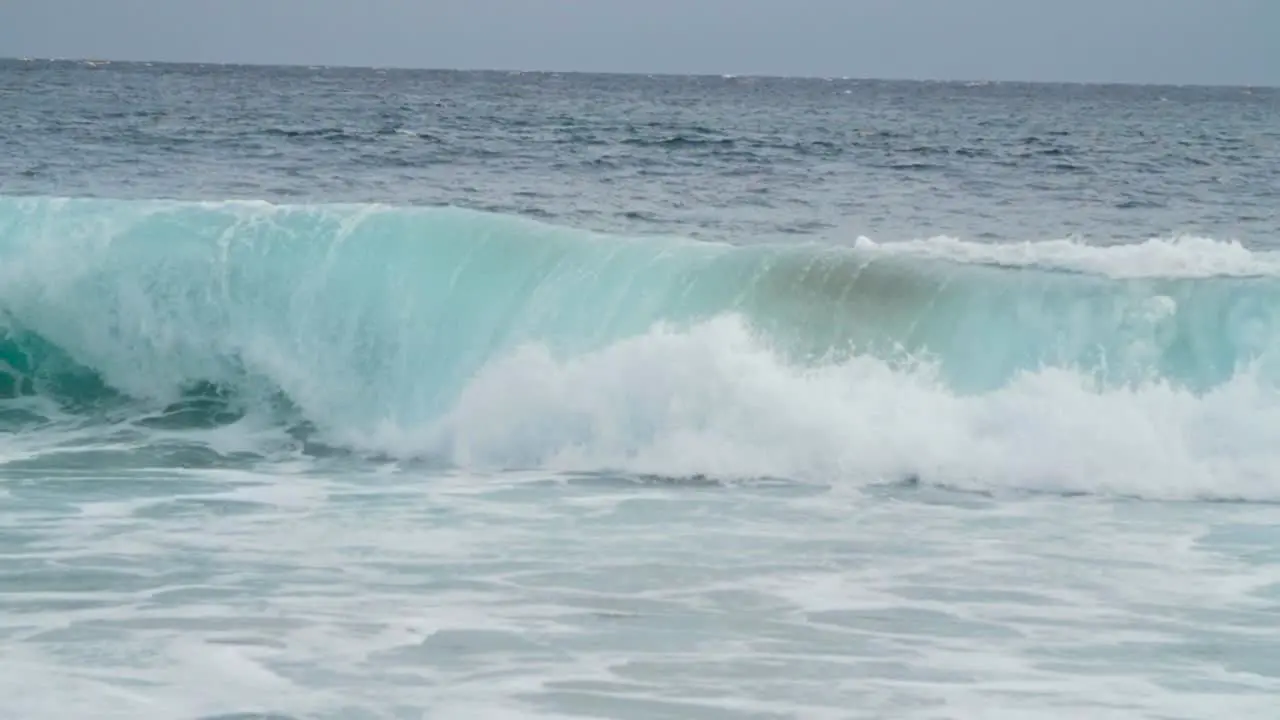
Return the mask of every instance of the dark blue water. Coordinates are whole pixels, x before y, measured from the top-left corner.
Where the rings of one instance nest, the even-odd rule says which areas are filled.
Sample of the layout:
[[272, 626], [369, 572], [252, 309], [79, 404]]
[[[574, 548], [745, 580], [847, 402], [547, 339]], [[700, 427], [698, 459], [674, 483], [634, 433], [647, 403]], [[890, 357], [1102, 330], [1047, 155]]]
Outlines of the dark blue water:
[[249, 198], [296, 202], [345, 201], [426, 204], [448, 203], [599, 229], [673, 233], [744, 241], [786, 235], [897, 240], [942, 235], [997, 241], [1043, 240], [1080, 234], [1100, 243], [1188, 233], [1264, 246], [1280, 239], [1275, 193], [1280, 186], [1280, 89], [892, 82], [867, 80], [624, 76], [216, 66], [4, 61], [0, 66], [0, 151], [13, 160], [0, 169], [0, 190], [6, 193], [148, 198]]

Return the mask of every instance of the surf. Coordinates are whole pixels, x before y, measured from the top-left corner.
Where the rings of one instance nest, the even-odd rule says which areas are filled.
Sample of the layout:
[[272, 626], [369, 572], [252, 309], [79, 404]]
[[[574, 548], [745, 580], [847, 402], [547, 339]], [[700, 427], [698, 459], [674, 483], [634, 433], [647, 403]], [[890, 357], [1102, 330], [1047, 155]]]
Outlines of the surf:
[[1275, 458], [1263, 428], [1275, 426], [1280, 263], [1275, 255], [1208, 238], [1155, 239], [1143, 245], [1106, 247], [1059, 240], [996, 246], [937, 237], [902, 243], [736, 245], [679, 238], [610, 235], [458, 208], [0, 197], [0, 398], [29, 414], [33, 397], [72, 416], [171, 418], [171, 425], [212, 426], [253, 418], [308, 429], [333, 446], [400, 457], [433, 457], [460, 467], [618, 468], [634, 472], [811, 478], [921, 476], [967, 486], [1022, 485], [1098, 491], [1119, 490], [1154, 472], [1166, 494], [1270, 495]]

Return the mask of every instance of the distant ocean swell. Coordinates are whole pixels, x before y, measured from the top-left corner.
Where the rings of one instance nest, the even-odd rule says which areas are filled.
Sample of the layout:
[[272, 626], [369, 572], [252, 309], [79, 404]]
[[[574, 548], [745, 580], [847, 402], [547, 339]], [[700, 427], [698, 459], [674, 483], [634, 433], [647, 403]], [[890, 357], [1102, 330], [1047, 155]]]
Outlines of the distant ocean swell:
[[1005, 487], [1168, 496], [1280, 497], [1279, 403], [1280, 257], [1207, 238], [1166, 239], [1135, 246], [1096, 247], [1065, 241], [990, 246], [943, 238], [891, 244], [735, 246], [670, 238], [613, 237], [458, 209], [0, 197], [0, 423], [25, 434], [57, 421], [164, 422], [171, 428], [233, 424], [247, 418], [303, 427], [330, 446], [472, 467], [593, 470], [744, 477], [919, 479], [966, 487]]

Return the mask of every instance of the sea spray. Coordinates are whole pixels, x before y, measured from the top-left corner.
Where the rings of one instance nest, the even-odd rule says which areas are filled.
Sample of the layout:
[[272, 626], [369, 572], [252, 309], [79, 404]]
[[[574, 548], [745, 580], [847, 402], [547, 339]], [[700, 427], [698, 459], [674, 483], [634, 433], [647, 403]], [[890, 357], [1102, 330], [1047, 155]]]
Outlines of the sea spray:
[[1135, 472], [1155, 465], [1176, 493], [1255, 492], [1273, 458], [1265, 428], [1276, 427], [1275, 362], [1280, 279], [1274, 255], [1205, 239], [1152, 241], [1143, 246], [1093, 247], [1061, 241], [980, 247], [944, 238], [897, 244], [742, 246], [667, 237], [616, 237], [455, 208], [24, 198], [0, 198], [0, 353], [6, 396], [51, 395], [68, 407], [133, 403], [140, 413], [178, 407], [187, 419], [207, 408], [226, 420], [279, 411], [340, 447], [479, 466], [546, 466], [728, 475], [905, 477], [920, 474], [958, 484], [1020, 482], [1071, 489], [1122, 489]]

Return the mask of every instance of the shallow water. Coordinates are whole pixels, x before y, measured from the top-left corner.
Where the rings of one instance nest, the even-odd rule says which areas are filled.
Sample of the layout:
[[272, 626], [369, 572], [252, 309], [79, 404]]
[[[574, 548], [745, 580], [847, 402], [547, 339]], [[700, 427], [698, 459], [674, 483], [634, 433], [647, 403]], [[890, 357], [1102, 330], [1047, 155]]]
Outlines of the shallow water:
[[1274, 509], [1266, 505], [1167, 503], [1042, 495], [987, 496], [908, 486], [818, 487], [783, 482], [734, 484], [518, 474], [297, 472], [275, 467], [259, 471], [6, 472], [3, 642], [4, 694], [10, 716], [208, 717], [222, 713], [271, 711], [295, 717], [919, 717], [1265, 717], [1275, 705], [1280, 588]]

